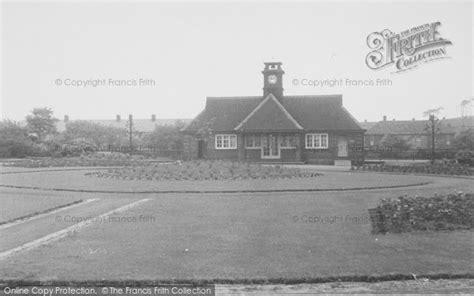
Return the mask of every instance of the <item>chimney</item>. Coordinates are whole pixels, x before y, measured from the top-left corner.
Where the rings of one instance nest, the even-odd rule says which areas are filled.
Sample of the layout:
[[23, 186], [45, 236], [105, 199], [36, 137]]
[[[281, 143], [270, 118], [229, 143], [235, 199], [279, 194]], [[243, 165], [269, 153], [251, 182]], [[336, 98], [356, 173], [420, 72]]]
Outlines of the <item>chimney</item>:
[[383, 117], [383, 121], [387, 121], [387, 116], [385, 114]]
[[119, 122], [121, 121], [121, 116], [120, 115], [116, 115], [116, 121]]
[[129, 121], [132, 121], [133, 119], [133, 117], [130, 113], [129, 117]]
[[152, 122], [156, 122], [156, 114], [152, 114], [151, 119]]
[[412, 121], [415, 121], [415, 118], [412, 118]]
[[366, 120], [365, 118], [364, 123], [367, 123], [367, 119]]
[[69, 116], [68, 115], [64, 115], [64, 121], [66, 124], [69, 120]]

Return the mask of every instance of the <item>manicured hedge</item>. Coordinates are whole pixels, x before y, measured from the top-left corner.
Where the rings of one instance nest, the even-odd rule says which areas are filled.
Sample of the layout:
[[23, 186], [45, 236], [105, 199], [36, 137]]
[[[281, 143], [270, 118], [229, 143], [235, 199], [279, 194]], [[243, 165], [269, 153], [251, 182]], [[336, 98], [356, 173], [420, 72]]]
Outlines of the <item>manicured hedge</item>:
[[457, 193], [444, 196], [436, 195], [434, 197], [404, 196], [396, 198], [383, 199], [376, 208], [369, 210], [374, 234], [381, 233], [398, 233], [416, 231], [429, 231], [452, 230], [470, 229], [474, 228], [474, 193]]
[[403, 166], [399, 165], [375, 164], [366, 164], [352, 167], [352, 170], [372, 171], [385, 172], [410, 173], [430, 174], [453, 175], [467, 175], [469, 176], [474, 175], [474, 171], [467, 165], [460, 164], [456, 163], [436, 163], [434, 164], [429, 164], [407, 165]]

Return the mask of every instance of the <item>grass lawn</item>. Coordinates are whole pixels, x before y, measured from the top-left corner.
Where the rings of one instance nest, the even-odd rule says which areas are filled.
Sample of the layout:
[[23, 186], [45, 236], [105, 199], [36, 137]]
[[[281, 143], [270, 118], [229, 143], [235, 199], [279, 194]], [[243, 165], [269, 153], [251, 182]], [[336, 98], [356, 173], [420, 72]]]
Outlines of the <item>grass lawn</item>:
[[104, 178], [97, 178], [93, 176], [85, 176], [88, 171], [52, 171], [48, 169], [33, 169], [40, 172], [34, 172], [26, 174], [9, 174], [1, 175], [0, 185], [7, 185], [62, 189], [131, 192], [164, 191], [222, 191], [231, 190], [235, 191], [244, 190], [281, 190], [312, 189], [322, 190], [333, 189], [378, 187], [383, 186], [403, 186], [431, 182], [437, 177], [395, 175], [371, 173], [347, 172], [324, 172], [321, 176], [306, 178], [284, 179], [273, 180], [269, 179], [233, 180], [186, 180], [182, 181], [168, 180], [128, 180]]
[[465, 181], [444, 189], [437, 188], [388, 190], [357, 192], [253, 194], [147, 195], [151, 200], [116, 217], [151, 217], [146, 221], [130, 223], [124, 222], [94, 224], [63, 240], [2, 262], [0, 269], [0, 278], [17, 278], [74, 280], [103, 279], [228, 279], [311, 278], [349, 275], [424, 274], [457, 274], [474, 272], [471, 257], [473, 250], [472, 231], [432, 232], [403, 234], [371, 235], [367, 209], [373, 207], [380, 199], [402, 194], [417, 194], [430, 195], [437, 191], [472, 190], [472, 185]]
[[39, 192], [21, 193], [11, 190], [2, 191], [0, 193], [0, 223], [2, 223], [18, 218], [44, 211], [56, 207], [66, 205], [81, 200], [81, 198], [73, 196], [62, 196], [47, 194]]

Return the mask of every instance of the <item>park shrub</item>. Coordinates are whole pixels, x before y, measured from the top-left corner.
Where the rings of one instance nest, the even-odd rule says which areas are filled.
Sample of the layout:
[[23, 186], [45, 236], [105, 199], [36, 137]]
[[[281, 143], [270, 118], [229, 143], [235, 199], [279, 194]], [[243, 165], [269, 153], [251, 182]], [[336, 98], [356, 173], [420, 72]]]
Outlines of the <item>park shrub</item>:
[[34, 168], [49, 167], [83, 167], [106, 166], [123, 166], [138, 165], [144, 160], [144, 156], [133, 156], [131, 159], [129, 155], [121, 153], [92, 153], [94, 154], [83, 155], [76, 157], [59, 157], [45, 158], [33, 159], [25, 159], [18, 161], [5, 164], [5, 166]]
[[458, 163], [472, 167], [474, 166], [474, 151], [472, 150], [462, 150], [457, 152], [455, 157]]
[[415, 173], [422, 174], [454, 175], [465, 175], [469, 176], [473, 175], [473, 171], [468, 165], [464, 164], [446, 161], [432, 164], [431, 163], [427, 164], [408, 165], [399, 165], [377, 164], [366, 164], [353, 167], [353, 170], [371, 171], [382, 172], [390, 172], [411, 174]]
[[382, 199], [377, 207], [370, 210], [372, 225], [374, 234], [381, 233], [397, 233], [417, 231], [465, 230], [474, 228], [474, 193], [465, 194], [460, 192], [455, 194], [443, 195], [435, 195], [434, 197], [406, 196], [402, 196], [395, 198]]

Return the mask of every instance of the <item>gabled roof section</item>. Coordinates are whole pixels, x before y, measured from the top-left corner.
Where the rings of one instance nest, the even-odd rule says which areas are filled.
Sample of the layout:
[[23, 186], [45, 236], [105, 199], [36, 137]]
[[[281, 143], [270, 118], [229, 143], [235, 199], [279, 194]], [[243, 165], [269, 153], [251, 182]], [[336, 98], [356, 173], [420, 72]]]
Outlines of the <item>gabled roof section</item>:
[[227, 131], [231, 131], [262, 101], [262, 96], [251, 96], [247, 97], [208, 97], [206, 101], [206, 107], [196, 118], [185, 127], [182, 131], [186, 133], [195, 133], [204, 128], [208, 128], [214, 132]]
[[[260, 96], [248, 97], [212, 97], [207, 99], [205, 109], [182, 131], [186, 133], [196, 133], [204, 128], [208, 128], [215, 132], [250, 131], [283, 131], [287, 130], [324, 131], [338, 131], [361, 132], [365, 131], [342, 105], [342, 95], [290, 96], [285, 96], [279, 101], [269, 96], [264, 98]], [[259, 105], [263, 106], [257, 109]]]
[[342, 105], [342, 95], [313, 95], [311, 96], [285, 96], [282, 102], [282, 104], [285, 108], [301, 125], [306, 131], [353, 131], [362, 132], [363, 130], [357, 121]]
[[273, 94], [269, 94], [266, 98], [235, 127], [234, 130], [239, 131], [288, 131], [303, 130], [303, 128], [274, 96]]

